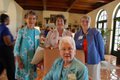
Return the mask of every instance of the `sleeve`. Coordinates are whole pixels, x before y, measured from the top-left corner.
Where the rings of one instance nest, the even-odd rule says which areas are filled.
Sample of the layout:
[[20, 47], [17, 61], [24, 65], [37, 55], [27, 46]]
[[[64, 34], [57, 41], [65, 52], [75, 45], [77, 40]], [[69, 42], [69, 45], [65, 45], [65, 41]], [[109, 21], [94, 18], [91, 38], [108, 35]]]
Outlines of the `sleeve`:
[[52, 68], [46, 75], [43, 79], [44, 80], [53, 80], [53, 76], [52, 78], [53, 74], [53, 68], [54, 70], [53, 66]]
[[11, 35], [10, 34], [10, 32], [8, 28], [5, 28], [3, 32], [3, 36]]
[[56, 60], [53, 65], [51, 69], [50, 70], [43, 79], [44, 80], [53, 80], [53, 75], [56, 67], [55, 67], [58, 61], [59, 60]]
[[37, 49], [37, 48], [40, 44], [40, 36], [41, 32], [39, 30], [35, 29], [35, 49]]
[[77, 40], [77, 36], [78, 38], [77, 33], [77, 31], [74, 36], [75, 43]]
[[82, 32], [79, 31], [75, 33], [74, 38], [76, 46], [76, 49], [81, 50], [82, 50], [82, 45], [83, 39], [81, 38], [82, 39], [77, 39], [81, 36], [82, 37], [80, 33]]
[[19, 56], [20, 54], [20, 46], [22, 39], [22, 30], [20, 30], [19, 29], [18, 34], [15, 44], [14, 49], [14, 54], [15, 56]]
[[104, 60], [104, 55], [105, 51], [103, 38], [100, 32], [98, 32], [96, 36], [96, 37], [98, 44], [98, 49], [97, 47], [101, 60]]
[[50, 45], [50, 39], [51, 31], [49, 31], [46, 37], [45, 43], [45, 47], [49, 47]]
[[88, 73], [88, 71], [86, 67], [83, 67], [83, 69], [78, 71], [77, 80], [89, 80]]

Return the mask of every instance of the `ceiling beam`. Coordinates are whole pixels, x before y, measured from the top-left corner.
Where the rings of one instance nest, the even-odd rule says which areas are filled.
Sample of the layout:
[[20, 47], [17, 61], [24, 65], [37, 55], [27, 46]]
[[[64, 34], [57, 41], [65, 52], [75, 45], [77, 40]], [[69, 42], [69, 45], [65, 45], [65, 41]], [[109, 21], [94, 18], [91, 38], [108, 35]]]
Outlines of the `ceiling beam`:
[[94, 8], [92, 6], [88, 5], [76, 5], [72, 7], [72, 9], [76, 9], [83, 10], [93, 10]]
[[[25, 10], [40, 10], [41, 11], [43, 10], [43, 7], [39, 7], [39, 6], [37, 7], [37, 6], [31, 6], [30, 8], [29, 6], [23, 6], [23, 9], [25, 9]], [[31, 8], [32, 7], [32, 8]]]
[[78, 0], [74, 0], [67, 10], [65, 11], [69, 12], [70, 10], [75, 4]]
[[43, 9], [46, 10], [47, 9], [46, 2], [48, 1], [44, 0], [43, 1]]

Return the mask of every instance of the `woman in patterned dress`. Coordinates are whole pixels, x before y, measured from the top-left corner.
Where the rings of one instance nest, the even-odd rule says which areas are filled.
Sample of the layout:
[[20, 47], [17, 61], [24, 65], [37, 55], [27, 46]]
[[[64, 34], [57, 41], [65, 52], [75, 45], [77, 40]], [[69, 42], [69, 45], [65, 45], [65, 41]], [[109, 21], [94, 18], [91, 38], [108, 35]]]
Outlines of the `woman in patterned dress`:
[[16, 58], [16, 79], [19, 80], [35, 80], [36, 75], [36, 71], [34, 69], [34, 65], [33, 65], [30, 63], [34, 55], [36, 49], [39, 45], [39, 37], [40, 33], [39, 30], [38, 30], [34, 28], [35, 26], [35, 25], [37, 18], [36, 14], [32, 11], [29, 11], [25, 16], [26, 26], [19, 30], [18, 33], [18, 34], [16, 42], [14, 49], [15, 56]]

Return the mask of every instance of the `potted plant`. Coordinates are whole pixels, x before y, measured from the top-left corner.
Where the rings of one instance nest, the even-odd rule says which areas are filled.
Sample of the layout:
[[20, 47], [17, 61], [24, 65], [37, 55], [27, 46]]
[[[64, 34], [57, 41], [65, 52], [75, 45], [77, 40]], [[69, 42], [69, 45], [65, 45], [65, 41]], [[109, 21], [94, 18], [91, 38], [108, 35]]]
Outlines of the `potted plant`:
[[110, 32], [113, 30], [106, 28], [108, 29], [103, 29], [99, 30], [101, 31], [102, 38], [103, 37], [105, 49], [105, 53], [107, 53], [107, 39], [110, 34]]
[[101, 29], [101, 34], [104, 40], [104, 41], [106, 45], [106, 40], [108, 36], [109, 36], [111, 31], [113, 30], [110, 29]]
[[[117, 51], [120, 51], [120, 40], [118, 40], [117, 47]], [[120, 37], [120, 34], [117, 36]]]

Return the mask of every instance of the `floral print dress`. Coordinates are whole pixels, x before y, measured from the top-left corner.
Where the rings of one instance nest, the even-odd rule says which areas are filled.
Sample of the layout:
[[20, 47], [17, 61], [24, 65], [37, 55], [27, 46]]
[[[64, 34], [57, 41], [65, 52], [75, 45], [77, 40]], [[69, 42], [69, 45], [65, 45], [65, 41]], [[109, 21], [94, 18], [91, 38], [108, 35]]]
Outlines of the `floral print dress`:
[[34, 55], [36, 49], [39, 45], [39, 36], [40, 32], [36, 29], [35, 28], [31, 29], [30, 29], [26, 27], [23, 28], [19, 30], [16, 42], [14, 49], [14, 52], [15, 56], [20, 56], [21, 59], [24, 65], [24, 68], [23, 69], [19, 69], [17, 61], [16, 62], [16, 75], [15, 75], [17, 80], [34, 80], [36, 76], [36, 73], [34, 69], [34, 65], [33, 65], [30, 63]]

